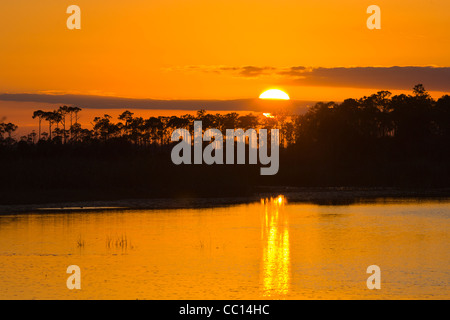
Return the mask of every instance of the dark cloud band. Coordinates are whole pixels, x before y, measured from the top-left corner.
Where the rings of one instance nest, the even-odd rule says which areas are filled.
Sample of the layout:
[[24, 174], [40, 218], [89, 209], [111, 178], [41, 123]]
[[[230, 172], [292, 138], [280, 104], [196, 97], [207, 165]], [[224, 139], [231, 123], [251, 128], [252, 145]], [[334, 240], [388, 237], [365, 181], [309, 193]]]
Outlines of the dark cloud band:
[[427, 90], [434, 91], [441, 91], [446, 92], [450, 91], [450, 68], [446, 67], [356, 67], [354, 68], [321, 68], [298, 70], [290, 69], [290, 74], [295, 78], [288, 81], [294, 84], [306, 86], [318, 86], [341, 87], [388, 89], [399, 89], [403, 90], [410, 89], [415, 85], [419, 83], [423, 84]]
[[419, 83], [423, 84], [429, 91], [435, 91], [450, 92], [450, 67], [415, 66], [371, 67], [356, 67], [314, 68], [302, 66], [298, 66], [283, 68], [250, 66], [238, 67], [231, 67], [197, 66], [194, 70], [218, 74], [231, 74], [236, 77], [250, 78], [269, 77], [277, 77], [279, 82], [285, 84], [305, 86], [343, 87], [354, 88], [367, 88], [389, 90], [409, 90]]
[[[196, 111], [202, 109], [210, 111], [252, 111], [259, 112], [266, 111], [271, 107], [271, 102], [265, 102], [258, 99], [217, 100], [166, 100], [138, 99], [85, 95], [77, 95], [63, 94], [59, 95], [43, 94], [0, 94], [0, 101], [30, 102], [69, 105], [80, 106], [84, 108], [113, 109], [138, 109], [149, 110], [153, 109], [162, 110], [177, 110]], [[316, 103], [313, 101], [301, 101], [297, 100], [288, 102], [278, 102], [278, 104], [286, 103], [286, 106], [298, 111], [303, 111], [307, 106]]]

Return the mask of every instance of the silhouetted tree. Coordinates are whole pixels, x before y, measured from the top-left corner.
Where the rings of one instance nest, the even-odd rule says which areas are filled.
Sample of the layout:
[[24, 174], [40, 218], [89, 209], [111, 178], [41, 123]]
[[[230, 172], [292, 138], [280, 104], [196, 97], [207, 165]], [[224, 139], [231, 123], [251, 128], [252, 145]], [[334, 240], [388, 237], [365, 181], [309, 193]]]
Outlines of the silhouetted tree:
[[60, 106], [58, 110], [59, 115], [60, 113], [61, 118], [61, 122], [63, 126], [63, 130], [62, 132], [63, 138], [63, 142], [65, 145], [67, 136], [66, 125], [66, 116], [70, 114], [71, 113], [71, 109], [67, 106]]
[[435, 107], [433, 116], [434, 120], [437, 125], [438, 129], [438, 134], [450, 140], [450, 95], [445, 95], [438, 100]]
[[38, 142], [41, 138], [41, 124], [43, 117], [44, 119], [45, 113], [45, 112], [41, 110], [37, 110], [36, 112], [35, 110], [32, 117], [33, 119], [38, 118], [39, 122], [39, 127], [38, 138]]

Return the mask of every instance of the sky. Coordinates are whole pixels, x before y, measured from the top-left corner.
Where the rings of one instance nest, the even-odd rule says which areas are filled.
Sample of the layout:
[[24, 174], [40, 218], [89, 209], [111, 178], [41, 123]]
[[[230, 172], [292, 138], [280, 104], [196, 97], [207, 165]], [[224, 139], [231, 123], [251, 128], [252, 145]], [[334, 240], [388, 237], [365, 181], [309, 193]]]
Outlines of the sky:
[[[374, 1], [348, 0], [326, 0], [310, 1], [288, 0], [98, 0], [53, 0], [33, 1], [16, 0], [0, 3], [0, 116], [30, 107], [32, 103], [22, 98], [29, 94], [35, 94], [37, 103], [50, 103], [49, 95], [107, 96], [134, 99], [171, 100], [219, 100], [256, 99], [265, 89], [278, 88], [287, 92], [292, 99], [302, 101], [341, 101], [348, 97], [358, 98], [384, 89], [395, 93], [410, 92], [412, 87], [421, 81], [435, 98], [450, 92], [450, 0], [378, 0]], [[77, 4], [81, 9], [81, 30], [69, 30], [66, 26], [67, 6]], [[366, 26], [367, 6], [377, 4], [381, 9], [381, 30], [369, 30]], [[162, 109], [151, 103], [147, 109]], [[5, 94], [9, 94], [8, 99], [2, 100]], [[91, 107], [103, 108], [103, 104]]]

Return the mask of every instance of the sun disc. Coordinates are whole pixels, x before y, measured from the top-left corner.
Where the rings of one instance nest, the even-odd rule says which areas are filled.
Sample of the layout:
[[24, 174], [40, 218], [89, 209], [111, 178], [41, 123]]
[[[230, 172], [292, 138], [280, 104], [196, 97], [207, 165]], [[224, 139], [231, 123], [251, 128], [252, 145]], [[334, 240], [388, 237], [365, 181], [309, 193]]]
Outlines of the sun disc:
[[290, 100], [290, 98], [288, 94], [281, 90], [277, 89], [271, 89], [262, 93], [259, 97], [260, 99], [264, 99], [283, 100]]

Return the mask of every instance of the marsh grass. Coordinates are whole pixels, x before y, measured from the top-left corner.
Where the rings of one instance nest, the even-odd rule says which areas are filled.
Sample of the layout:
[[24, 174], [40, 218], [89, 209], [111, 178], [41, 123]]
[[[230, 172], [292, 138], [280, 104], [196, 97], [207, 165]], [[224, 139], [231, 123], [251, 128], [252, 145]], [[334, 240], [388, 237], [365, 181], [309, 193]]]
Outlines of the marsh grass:
[[127, 234], [123, 234], [119, 236], [107, 236], [106, 241], [106, 247], [109, 249], [114, 248], [119, 249], [117, 248], [124, 249], [133, 249], [134, 247], [131, 243], [131, 242], [126, 235]]
[[80, 236], [77, 241], [76, 244], [78, 248], [84, 248], [85, 246], [85, 241], [80, 237], [82, 236]]

